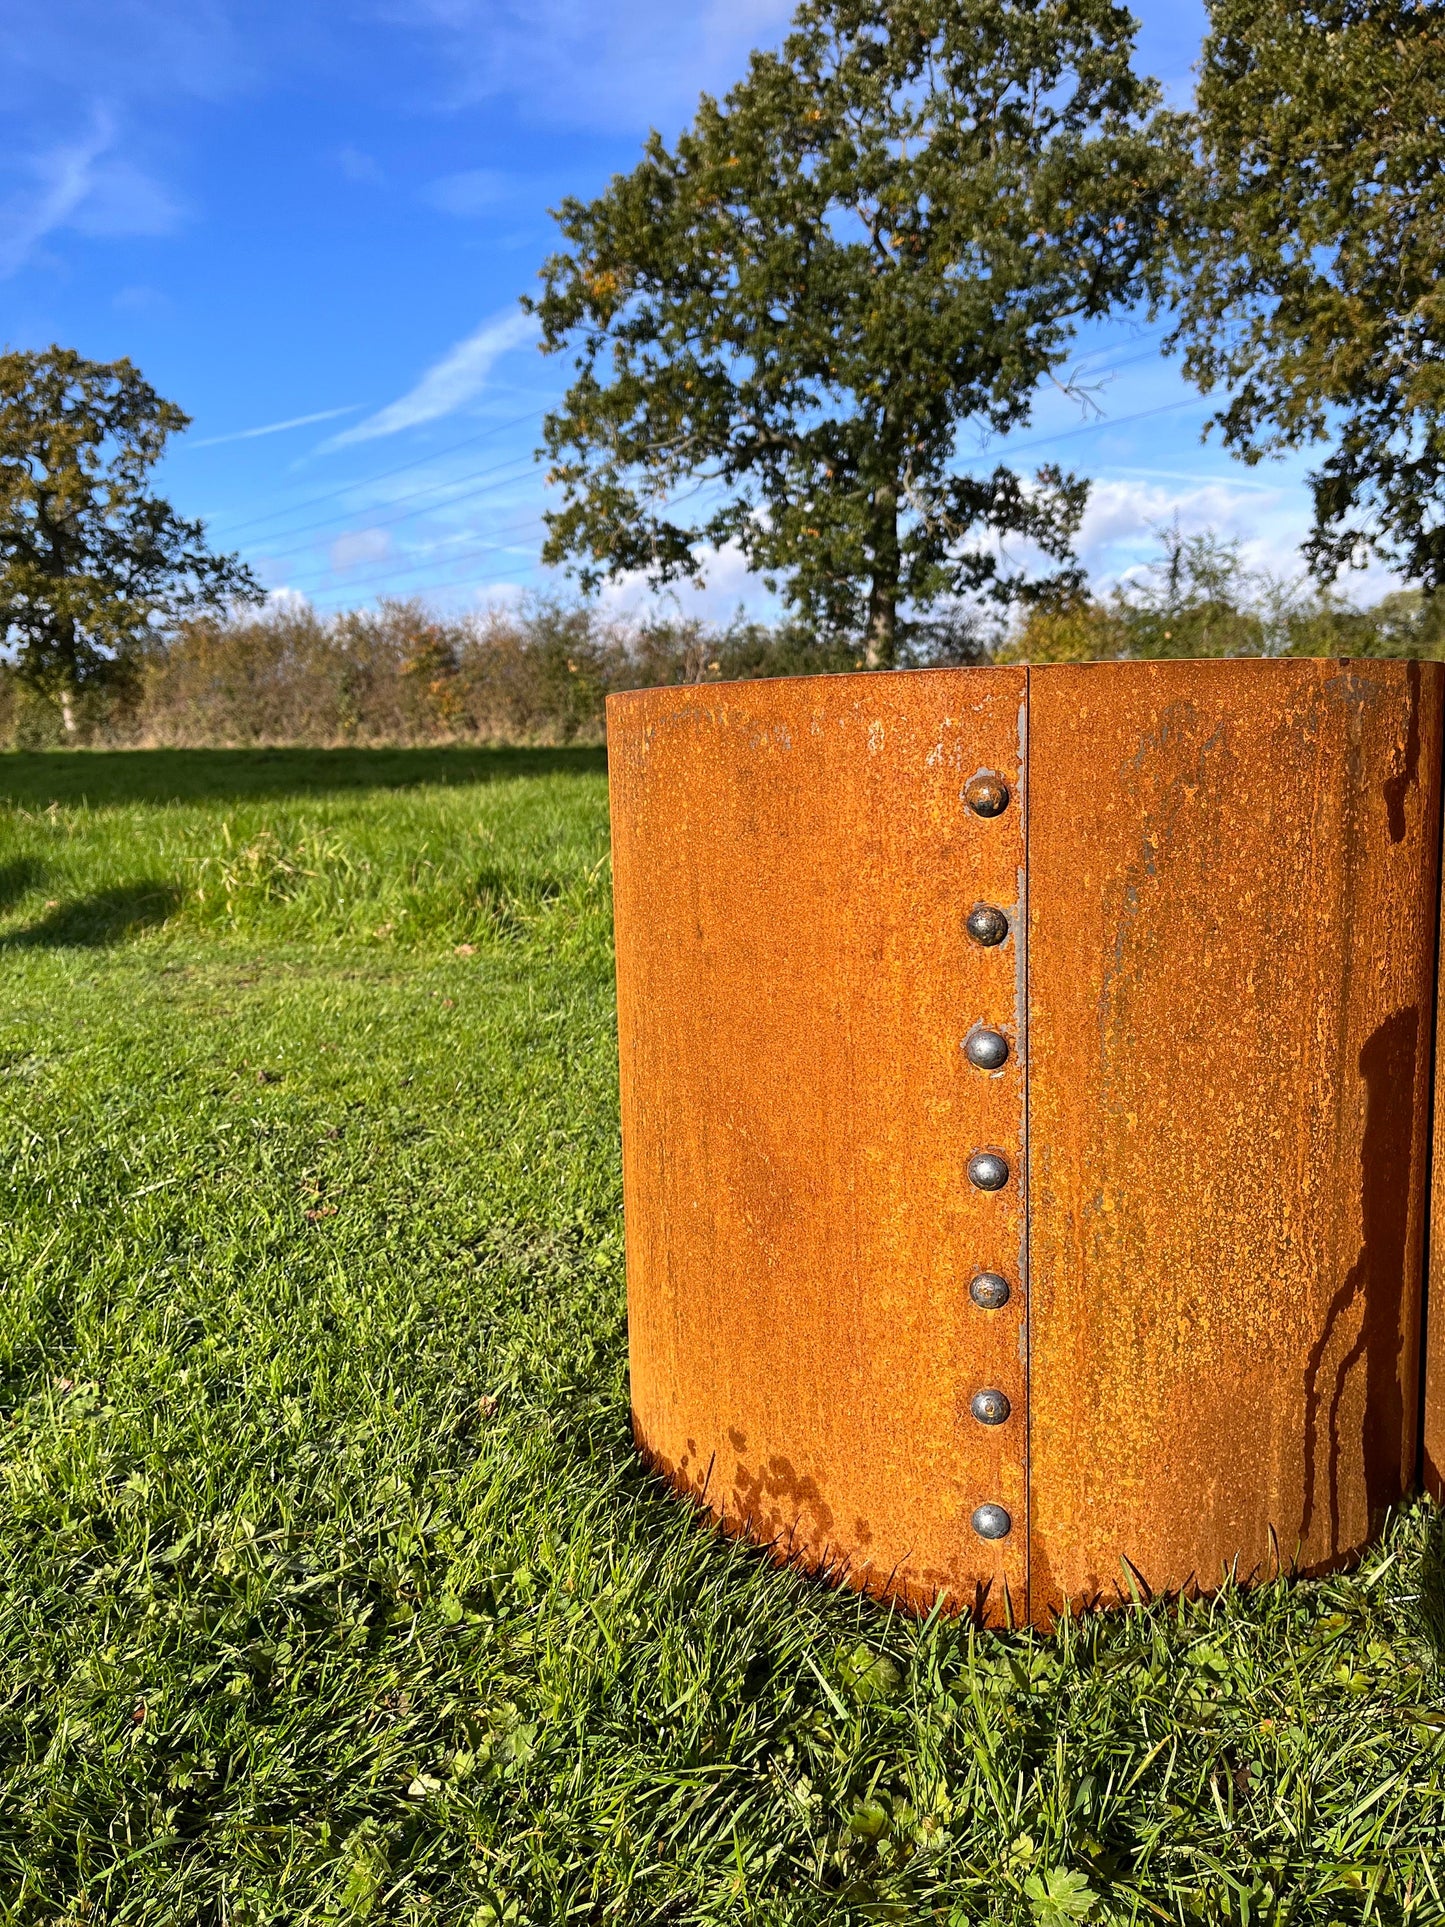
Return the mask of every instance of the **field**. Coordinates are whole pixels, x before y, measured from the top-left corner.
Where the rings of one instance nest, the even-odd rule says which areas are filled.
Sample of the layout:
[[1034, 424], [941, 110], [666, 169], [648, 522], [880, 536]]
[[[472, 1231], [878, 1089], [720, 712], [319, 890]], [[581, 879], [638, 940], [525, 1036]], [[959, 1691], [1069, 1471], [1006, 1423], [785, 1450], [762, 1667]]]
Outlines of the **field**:
[[722, 1541], [655, 1487], [628, 1449], [604, 764], [599, 751], [17, 753], [0, 759], [0, 1142], [5, 1191], [0, 1319], [0, 1923], [437, 1923], [466, 1927], [601, 1923], [1437, 1921], [1445, 1918], [1445, 1552], [1427, 1508], [1406, 1510], [1355, 1575], [1068, 1623], [1051, 1639], [905, 1621]]

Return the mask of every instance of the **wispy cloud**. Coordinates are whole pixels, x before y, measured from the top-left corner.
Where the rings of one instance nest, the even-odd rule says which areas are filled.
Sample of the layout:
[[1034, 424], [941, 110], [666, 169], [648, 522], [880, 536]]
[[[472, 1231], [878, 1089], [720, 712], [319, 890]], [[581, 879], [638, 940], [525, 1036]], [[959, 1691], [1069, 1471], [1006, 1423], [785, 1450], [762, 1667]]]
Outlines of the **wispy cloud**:
[[422, 199], [442, 212], [462, 218], [472, 218], [492, 208], [507, 195], [509, 183], [506, 176], [497, 169], [476, 169], [444, 176], [429, 183], [422, 191]]
[[15, 190], [0, 206], [0, 277], [16, 273], [47, 234], [66, 223], [92, 189], [96, 161], [109, 143], [111, 132], [107, 125], [99, 124], [81, 141], [58, 145], [32, 156], [27, 170], [33, 179], [29, 187]]
[[389, 557], [393, 546], [391, 534], [383, 529], [370, 528], [346, 533], [336, 539], [330, 546], [330, 561], [333, 571], [342, 572], [354, 569], [364, 564], [383, 561]]
[[102, 238], [163, 235], [174, 231], [185, 214], [181, 203], [162, 184], [138, 166], [120, 156], [101, 157], [93, 172], [90, 187], [67, 224], [84, 235]]
[[239, 8], [230, 0], [6, 0], [0, 37], [0, 68], [7, 108], [50, 114], [59, 100], [98, 97], [130, 103], [161, 100], [169, 104], [179, 96], [221, 100], [254, 81], [267, 33], [261, 7]]
[[1110, 462], [1101, 466], [1098, 472], [1101, 477], [1123, 476], [1154, 481], [1167, 480], [1182, 482], [1197, 488], [1206, 486], [1212, 481], [1233, 493], [1257, 493], [1276, 498], [1280, 495], [1279, 485], [1251, 480], [1241, 476], [1210, 476], [1204, 473], [1139, 466], [1128, 466]]
[[98, 110], [86, 135], [39, 149], [17, 163], [23, 178], [0, 203], [0, 279], [18, 272], [48, 236], [65, 228], [104, 238], [162, 234], [171, 230], [180, 218], [181, 208], [159, 184], [129, 161], [112, 154], [117, 132], [109, 112]]
[[272, 423], [195, 440], [188, 444], [193, 448], [212, 447], [244, 440], [267, 436], [331, 420], [356, 411], [362, 404], [350, 404]]
[[60, 231], [103, 239], [169, 234], [187, 213], [184, 197], [163, 182], [177, 158], [169, 129], [177, 104], [198, 99], [221, 101], [254, 82], [264, 34], [233, 0], [6, 0], [0, 11], [0, 93], [7, 129], [0, 151], [0, 277], [17, 273]]
[[330, 439], [322, 447], [333, 449], [387, 436], [448, 416], [463, 408], [481, 393], [497, 360], [508, 351], [536, 337], [537, 325], [533, 318], [518, 310], [509, 310], [489, 320], [435, 363], [405, 395], [359, 424]]
[[346, 144], [337, 150], [335, 158], [337, 166], [346, 180], [356, 184], [379, 185], [384, 181], [384, 172], [373, 157], [351, 144]]
[[444, 87], [454, 104], [511, 94], [531, 117], [548, 122], [632, 130], [649, 123], [664, 124], [692, 111], [700, 88], [723, 89], [743, 73], [751, 47], [778, 41], [794, 9], [795, 0], [704, 0], [702, 5], [678, 6], [675, 0], [631, 0], [627, 6], [598, 7], [587, 0], [379, 0], [389, 18], [437, 33], [445, 46]]

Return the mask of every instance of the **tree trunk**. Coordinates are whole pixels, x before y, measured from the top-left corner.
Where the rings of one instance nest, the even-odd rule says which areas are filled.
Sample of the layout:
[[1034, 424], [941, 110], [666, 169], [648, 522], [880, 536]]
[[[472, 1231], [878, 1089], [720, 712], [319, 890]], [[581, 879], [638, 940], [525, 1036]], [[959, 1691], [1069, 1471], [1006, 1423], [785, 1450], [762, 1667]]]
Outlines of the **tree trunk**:
[[896, 485], [878, 487], [873, 498], [875, 524], [872, 577], [870, 587], [865, 661], [868, 669], [885, 669], [893, 667], [896, 657], [897, 604], [899, 569]]
[[868, 628], [866, 638], [865, 661], [869, 669], [892, 668], [896, 650], [896, 603], [895, 586], [883, 586], [875, 575], [870, 591]]
[[69, 741], [73, 741], [77, 733], [77, 724], [75, 712], [73, 692], [68, 689], [62, 689], [59, 695], [59, 705], [65, 737]]

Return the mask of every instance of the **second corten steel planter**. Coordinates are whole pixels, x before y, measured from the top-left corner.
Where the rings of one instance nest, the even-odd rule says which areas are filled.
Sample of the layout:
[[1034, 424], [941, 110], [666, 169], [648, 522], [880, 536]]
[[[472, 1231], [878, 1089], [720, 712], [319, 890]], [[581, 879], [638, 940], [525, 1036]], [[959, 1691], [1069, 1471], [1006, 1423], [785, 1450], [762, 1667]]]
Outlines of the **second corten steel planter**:
[[[1070, 1603], [1342, 1562], [1416, 1480], [1441, 807], [1442, 675], [1434, 663], [1234, 662], [1007, 667], [794, 679], [637, 692], [609, 699], [631, 1377], [636, 1440], [652, 1464], [736, 1531], [884, 1597], [1042, 1623]], [[1445, 1405], [1439, 1371], [1431, 1379], [1426, 1471]]]

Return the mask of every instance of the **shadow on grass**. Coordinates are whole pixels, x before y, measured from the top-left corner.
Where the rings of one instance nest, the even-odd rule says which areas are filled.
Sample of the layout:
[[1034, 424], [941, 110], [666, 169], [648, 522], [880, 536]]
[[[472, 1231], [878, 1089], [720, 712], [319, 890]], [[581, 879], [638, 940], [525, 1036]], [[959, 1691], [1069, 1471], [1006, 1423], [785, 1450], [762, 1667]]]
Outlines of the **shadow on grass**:
[[145, 878], [56, 905], [40, 922], [0, 939], [0, 949], [68, 947], [102, 947], [115, 944], [165, 922], [179, 906], [182, 892], [171, 883]]
[[1418, 1610], [1422, 1630], [1438, 1662], [1445, 1659], [1445, 1511], [1431, 1507], [1427, 1517], [1425, 1542], [1421, 1553], [1418, 1576]]
[[335, 792], [483, 783], [532, 777], [605, 773], [607, 752], [601, 747], [509, 748], [445, 746], [419, 749], [364, 749], [63, 750], [0, 752], [0, 800], [30, 808], [72, 804], [162, 803], [312, 795]]
[[12, 909], [28, 891], [39, 886], [45, 877], [44, 865], [30, 859], [19, 859], [0, 865], [0, 914]]

